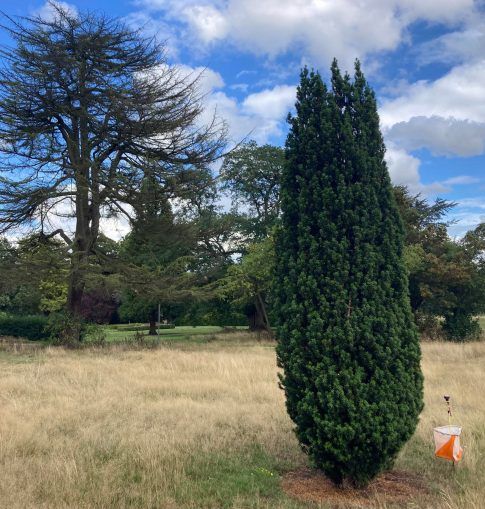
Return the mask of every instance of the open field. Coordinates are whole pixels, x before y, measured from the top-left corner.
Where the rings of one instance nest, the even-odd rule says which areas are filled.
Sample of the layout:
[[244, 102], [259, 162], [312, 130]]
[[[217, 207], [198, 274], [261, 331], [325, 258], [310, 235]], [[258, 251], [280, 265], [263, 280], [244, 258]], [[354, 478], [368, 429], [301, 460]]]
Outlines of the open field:
[[[281, 475], [306, 464], [306, 457], [300, 452], [285, 411], [283, 396], [277, 385], [273, 344], [253, 341], [248, 334], [240, 332], [202, 343], [175, 342], [154, 350], [125, 350], [115, 347], [102, 349], [72, 350], [49, 348], [29, 353], [0, 352], [0, 507], [7, 509], [48, 508], [192, 508], [290, 508], [317, 507], [296, 502], [285, 496], [280, 487]], [[476, 509], [484, 508], [485, 433], [485, 343], [455, 344], [423, 343], [423, 367], [426, 378], [426, 404], [417, 433], [403, 451], [395, 467], [420, 474], [431, 484], [431, 501], [416, 500], [412, 507]], [[452, 395], [456, 422], [464, 426], [465, 458], [457, 468], [433, 457], [432, 427], [447, 422], [442, 396], [445, 392]]]

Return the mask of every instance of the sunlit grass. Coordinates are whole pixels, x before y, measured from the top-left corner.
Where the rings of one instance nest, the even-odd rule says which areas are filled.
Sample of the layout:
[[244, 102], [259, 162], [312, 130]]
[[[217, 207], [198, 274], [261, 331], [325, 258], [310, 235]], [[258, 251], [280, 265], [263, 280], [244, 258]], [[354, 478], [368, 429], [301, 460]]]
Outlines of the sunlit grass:
[[[171, 329], [158, 329], [158, 338], [163, 341], [202, 341], [204, 336], [209, 336], [224, 332], [224, 327], [216, 326], [178, 326]], [[140, 329], [140, 334], [148, 335], [148, 324], [125, 324], [114, 326], [104, 326], [103, 329], [106, 335], [107, 342], [128, 341], [132, 340], [137, 331], [133, 329]], [[237, 329], [244, 330], [246, 327], [237, 327]]]

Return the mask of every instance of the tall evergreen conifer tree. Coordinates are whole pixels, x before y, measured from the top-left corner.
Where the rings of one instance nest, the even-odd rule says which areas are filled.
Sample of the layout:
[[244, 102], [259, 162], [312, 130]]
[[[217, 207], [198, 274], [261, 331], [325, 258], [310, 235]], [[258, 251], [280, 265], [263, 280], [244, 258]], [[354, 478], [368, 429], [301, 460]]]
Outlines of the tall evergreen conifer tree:
[[409, 302], [407, 278], [402, 259], [403, 228], [395, 202], [384, 157], [385, 148], [380, 131], [375, 97], [356, 62], [354, 80], [341, 75], [335, 60], [332, 65], [331, 90], [327, 89], [319, 74], [303, 69], [297, 93], [296, 116], [289, 117], [290, 129], [286, 144], [286, 165], [282, 182], [282, 226], [277, 238], [275, 290], [279, 324], [277, 353], [279, 364], [284, 370], [281, 380], [286, 394], [288, 412], [295, 424], [299, 441], [315, 465], [337, 484], [347, 480], [356, 485], [364, 485], [378, 473], [390, 467], [402, 446], [414, 432], [422, 406], [422, 375], [420, 369], [420, 349]]

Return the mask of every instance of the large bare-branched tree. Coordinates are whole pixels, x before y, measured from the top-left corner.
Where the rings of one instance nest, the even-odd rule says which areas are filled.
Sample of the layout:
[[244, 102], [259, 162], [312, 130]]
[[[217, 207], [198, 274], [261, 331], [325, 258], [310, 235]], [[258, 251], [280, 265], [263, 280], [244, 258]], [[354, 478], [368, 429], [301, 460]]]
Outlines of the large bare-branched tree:
[[[225, 142], [225, 126], [215, 118], [206, 126], [200, 122], [202, 109], [197, 77], [184, 75], [166, 61], [163, 45], [125, 26], [122, 22], [92, 13], [72, 13], [52, 3], [53, 14], [48, 20], [41, 17], [13, 18], [4, 15], [5, 27], [15, 44], [1, 50], [0, 85], [0, 234], [23, 225], [49, 236], [60, 235], [68, 245], [71, 258], [68, 304], [71, 313], [78, 314], [84, 287], [84, 274], [87, 269], [89, 256], [95, 251], [103, 216], [117, 214], [130, 215], [131, 207], [147, 169], [168, 191], [185, 182], [193, 182], [193, 173], [219, 158]], [[55, 213], [72, 215], [74, 226], [71, 233], [65, 228], [54, 227], [50, 220]]]

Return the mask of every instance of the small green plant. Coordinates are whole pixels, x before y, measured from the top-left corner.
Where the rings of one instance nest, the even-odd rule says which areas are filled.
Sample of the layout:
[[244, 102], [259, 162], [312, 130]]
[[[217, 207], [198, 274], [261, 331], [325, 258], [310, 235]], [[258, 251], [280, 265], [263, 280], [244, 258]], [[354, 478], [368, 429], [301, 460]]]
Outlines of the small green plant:
[[265, 468], [261, 467], [260, 467], [256, 469], [257, 472], [261, 474], [266, 476], [273, 477], [274, 475], [275, 474], [271, 471]]
[[106, 345], [107, 335], [106, 330], [101, 326], [97, 324], [86, 324], [86, 334], [89, 339], [89, 343], [94, 346], [102, 346]]
[[140, 331], [136, 331], [134, 335], [132, 337], [133, 342], [137, 345], [141, 347], [142, 347], [146, 346], [147, 340], [147, 335]]

